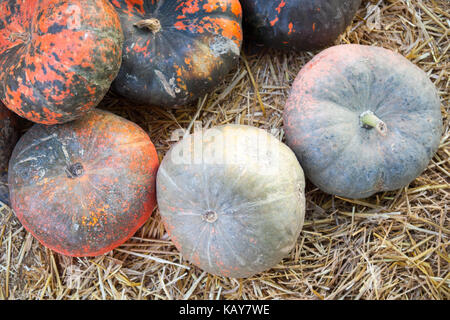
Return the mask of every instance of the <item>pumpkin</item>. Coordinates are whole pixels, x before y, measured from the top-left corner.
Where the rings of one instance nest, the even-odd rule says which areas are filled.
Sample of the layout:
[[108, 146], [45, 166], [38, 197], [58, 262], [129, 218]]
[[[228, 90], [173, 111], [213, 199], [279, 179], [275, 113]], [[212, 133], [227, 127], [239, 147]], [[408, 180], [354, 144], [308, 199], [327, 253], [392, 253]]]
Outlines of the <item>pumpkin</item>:
[[163, 159], [157, 175], [157, 201], [164, 225], [174, 244], [184, 257], [199, 267], [213, 274], [238, 278], [247, 277], [275, 266], [295, 245], [304, 221], [305, 206], [304, 181], [303, 171], [294, 154], [289, 148], [264, 130], [249, 126], [239, 125], [225, 125], [189, 135], [173, 146]]
[[112, 86], [114, 91], [130, 100], [147, 105], [154, 105], [166, 107], [185, 105], [215, 88], [217, 85], [238, 62], [242, 38], [241, 22], [243, 17], [239, 0], [177, 0], [172, 1], [156, 0], [110, 0], [119, 14], [125, 38], [123, 49], [123, 62], [119, 73]]
[[123, 35], [117, 14], [107, 0], [48, 0], [36, 1], [16, 0], [16, 1], [0, 1], [0, 71], [0, 98], [7, 107], [22, 117], [37, 123], [48, 124], [64, 123], [80, 117], [99, 103], [108, 90], [120, 67]]
[[349, 198], [366, 198], [379, 191], [392, 191], [406, 186], [423, 171], [438, 148], [442, 131], [442, 118], [437, 90], [424, 72], [401, 55], [383, 48], [359, 45], [340, 45], [324, 50], [303, 67], [294, 82], [283, 116], [287, 144], [294, 150], [307, 176], [314, 184], [327, 193]]
[[24, 134], [15, 147], [10, 161], [8, 178], [10, 187], [11, 204], [19, 220], [28, 231], [45, 246], [59, 253], [71, 256], [96, 256], [109, 251], [126, 241], [147, 221], [156, 203], [155, 188], [156, 173], [159, 162], [155, 149], [147, 134], [134, 123], [106, 111], [94, 110], [79, 119], [68, 123], [52, 126], [37, 124]]
[[283, 49], [308, 50], [320, 48], [330, 44], [339, 36], [351, 22], [362, 0], [277, 0], [273, 1], [261, 0], [241, 0], [244, 13], [244, 29], [249, 38], [254, 42], [270, 47]]
[[7, 204], [9, 204], [9, 193], [7, 183], [7, 173], [9, 160], [14, 147], [19, 135], [19, 125], [18, 120], [14, 113], [10, 111], [4, 106], [0, 103], [0, 202]]

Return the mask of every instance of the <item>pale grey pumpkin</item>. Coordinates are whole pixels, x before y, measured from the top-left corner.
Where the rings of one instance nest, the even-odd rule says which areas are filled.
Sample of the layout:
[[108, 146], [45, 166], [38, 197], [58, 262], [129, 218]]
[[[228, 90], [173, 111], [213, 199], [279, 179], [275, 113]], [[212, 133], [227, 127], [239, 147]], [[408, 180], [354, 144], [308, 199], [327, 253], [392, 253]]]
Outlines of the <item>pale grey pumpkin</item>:
[[304, 221], [305, 204], [303, 171], [294, 154], [289, 148], [264, 130], [249, 126], [235, 125], [226, 125], [190, 135], [172, 147], [163, 160], [157, 174], [157, 197], [159, 209], [165, 226], [173, 241], [184, 257], [201, 268], [213, 274], [234, 277], [247, 277], [275, 266], [286, 256], [295, 245]]

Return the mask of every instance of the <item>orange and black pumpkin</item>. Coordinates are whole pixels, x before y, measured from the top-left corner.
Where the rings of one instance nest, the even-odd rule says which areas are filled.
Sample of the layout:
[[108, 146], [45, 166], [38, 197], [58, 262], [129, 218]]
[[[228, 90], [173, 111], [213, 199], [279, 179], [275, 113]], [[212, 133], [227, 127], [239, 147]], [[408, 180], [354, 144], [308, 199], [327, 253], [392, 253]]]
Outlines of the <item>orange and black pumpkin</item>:
[[148, 135], [134, 123], [108, 112], [97, 110], [93, 110], [80, 119], [65, 124], [50, 126], [36, 124], [19, 140], [13, 152], [9, 166], [8, 179], [10, 187], [11, 206], [24, 227], [43, 244], [57, 252], [72, 256], [95, 256], [109, 251], [121, 244], [134, 234], [148, 219], [156, 203], [155, 194], [156, 173], [159, 162], [156, 151]]
[[0, 101], [0, 202], [7, 204], [9, 204], [9, 193], [7, 183], [7, 173], [9, 160], [14, 147], [19, 135], [19, 125], [18, 121], [17, 116], [5, 107], [4, 107]]
[[307, 50], [315, 49], [323, 47], [332, 43], [345, 29], [351, 22], [362, 0], [275, 0], [271, 1], [265, 0], [241, 0], [244, 13], [244, 28], [250, 39], [266, 46], [284, 49]]
[[64, 123], [75, 119], [97, 105], [106, 93], [120, 68], [123, 39], [123, 35], [117, 14], [107, 0], [10, 0], [0, 2], [0, 98], [7, 107], [22, 117], [37, 123], [48, 124]]
[[119, 14], [124, 34], [123, 61], [119, 74], [112, 86], [116, 92], [131, 100], [148, 105], [169, 106], [178, 106], [192, 101], [214, 88], [233, 67], [237, 65], [242, 39], [241, 20], [243, 19], [239, 0], [111, 0]]

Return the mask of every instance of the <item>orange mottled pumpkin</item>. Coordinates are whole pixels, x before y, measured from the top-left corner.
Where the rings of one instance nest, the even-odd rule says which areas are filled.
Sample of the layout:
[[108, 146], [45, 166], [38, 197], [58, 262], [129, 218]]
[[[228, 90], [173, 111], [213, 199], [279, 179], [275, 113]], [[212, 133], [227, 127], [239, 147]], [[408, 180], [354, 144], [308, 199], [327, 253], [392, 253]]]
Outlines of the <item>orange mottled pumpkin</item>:
[[117, 14], [107, 0], [10, 0], [0, 2], [0, 98], [8, 108], [23, 117], [36, 123], [49, 124], [62, 123], [76, 119], [98, 104], [108, 90], [120, 67], [122, 50], [123, 35]]
[[134, 234], [148, 219], [156, 203], [155, 194], [155, 179], [159, 162], [156, 151], [148, 135], [134, 123], [108, 112], [95, 110], [78, 120], [64, 124], [52, 126], [36, 124], [19, 140], [13, 152], [9, 166], [8, 178], [10, 189], [11, 205], [20, 221], [27, 230], [44, 245], [62, 254], [73, 256], [95, 256], [109, 251], [121, 244]]
[[242, 31], [241, 27], [242, 13], [240, 1], [234, 0], [110, 0], [119, 14], [124, 34], [123, 59], [120, 71], [112, 86], [115, 91], [127, 98], [146, 105], [177, 106], [191, 102], [214, 88], [237, 63], [239, 58], [242, 39]]

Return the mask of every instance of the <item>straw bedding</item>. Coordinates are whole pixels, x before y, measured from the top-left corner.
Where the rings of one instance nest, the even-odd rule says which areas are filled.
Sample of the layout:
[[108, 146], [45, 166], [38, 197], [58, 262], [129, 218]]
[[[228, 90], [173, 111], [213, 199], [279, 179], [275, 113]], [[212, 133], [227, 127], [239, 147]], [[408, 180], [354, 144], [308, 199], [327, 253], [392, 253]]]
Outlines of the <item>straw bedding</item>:
[[[294, 250], [273, 269], [250, 278], [241, 280], [209, 275], [182, 258], [165, 233], [157, 208], [145, 225], [125, 244], [103, 256], [92, 258], [70, 258], [52, 252], [41, 245], [26, 232], [9, 208], [0, 204], [0, 299], [450, 299], [450, 261], [449, 254], [450, 232], [450, 133], [449, 126], [450, 2], [445, 0], [373, 0], [363, 2], [352, 24], [336, 43], [353, 43], [382, 46], [402, 54], [425, 71], [440, 92], [444, 122], [444, 131], [439, 149], [425, 172], [407, 187], [394, 192], [380, 193], [368, 199], [352, 200], [327, 195], [308, 182], [306, 222]], [[208, 127], [229, 123], [248, 124], [279, 133], [283, 140], [281, 114], [292, 83], [298, 72], [317, 52], [292, 53], [256, 49], [247, 45], [239, 65], [218, 88], [195, 104], [176, 109], [137, 106], [109, 93], [100, 106], [137, 123], [149, 132], [161, 159], [177, 138], [171, 134], [176, 129], [193, 130], [197, 126]]]

